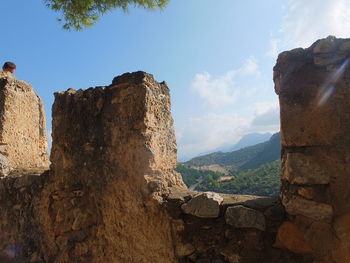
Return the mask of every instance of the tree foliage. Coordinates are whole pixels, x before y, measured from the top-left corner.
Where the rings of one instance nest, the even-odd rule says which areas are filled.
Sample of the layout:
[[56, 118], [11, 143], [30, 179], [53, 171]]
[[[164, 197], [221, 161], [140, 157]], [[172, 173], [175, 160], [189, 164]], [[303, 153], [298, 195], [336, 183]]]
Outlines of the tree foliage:
[[49, 8], [53, 10], [62, 14], [62, 18], [59, 19], [59, 21], [63, 21], [64, 25], [63, 26], [64, 29], [69, 29], [80, 30], [86, 27], [94, 25], [100, 16], [114, 9], [120, 8], [127, 13], [129, 7], [133, 5], [134, 6], [151, 10], [165, 7], [169, 0], [44, 0]]

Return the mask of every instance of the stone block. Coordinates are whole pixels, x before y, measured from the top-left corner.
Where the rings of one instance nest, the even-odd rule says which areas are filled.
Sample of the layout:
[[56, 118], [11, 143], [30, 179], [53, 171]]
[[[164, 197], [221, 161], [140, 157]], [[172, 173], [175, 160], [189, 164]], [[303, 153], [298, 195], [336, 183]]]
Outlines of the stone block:
[[302, 215], [306, 217], [311, 218], [314, 220], [331, 220], [333, 215], [333, 210], [332, 206], [328, 204], [315, 202], [311, 200], [307, 200], [300, 197], [295, 196], [290, 199], [285, 198], [281, 200], [286, 210], [286, 212], [292, 215]]
[[215, 218], [219, 216], [220, 210], [220, 206], [223, 201], [223, 198], [219, 195], [215, 193], [210, 192], [206, 192], [198, 195], [194, 197], [189, 201], [181, 206], [181, 210], [182, 209], [184, 213], [192, 215], [197, 217], [204, 218]]
[[286, 180], [292, 184], [306, 184], [304, 185], [313, 184], [328, 184], [330, 181], [330, 174], [327, 169], [320, 160], [319, 156], [312, 156], [311, 154], [295, 153], [286, 153], [284, 157], [285, 158], [284, 163], [282, 170], [282, 179]]
[[266, 224], [264, 215], [260, 212], [256, 210], [252, 209], [240, 205], [232, 207], [228, 207], [226, 211], [225, 218], [226, 223], [233, 226], [237, 228], [254, 228], [265, 232]]
[[291, 222], [286, 221], [288, 222], [285, 222], [279, 227], [277, 235], [276, 242], [274, 246], [280, 248], [284, 248], [289, 250], [295, 253], [302, 254], [308, 254], [313, 252], [312, 248], [307, 244], [304, 238], [304, 234], [296, 225]]

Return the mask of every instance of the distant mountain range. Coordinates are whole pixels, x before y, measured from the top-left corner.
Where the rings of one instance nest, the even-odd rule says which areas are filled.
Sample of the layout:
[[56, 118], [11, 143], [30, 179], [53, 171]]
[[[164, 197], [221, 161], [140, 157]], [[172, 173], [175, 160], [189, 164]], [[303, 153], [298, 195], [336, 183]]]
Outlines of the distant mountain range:
[[[256, 168], [264, 164], [272, 162], [280, 159], [281, 146], [280, 143], [280, 133], [275, 133], [277, 134], [272, 135], [268, 141], [267, 141], [243, 148], [239, 150], [228, 152], [216, 152], [196, 157], [182, 164], [184, 164], [188, 166], [197, 167], [213, 165], [219, 165], [227, 168], [231, 170], [244, 170]], [[249, 141], [249, 135], [247, 139], [241, 140], [243, 145], [244, 141]]]
[[261, 143], [266, 141], [270, 138], [272, 134], [270, 133], [252, 133], [244, 135], [237, 143], [236, 143], [232, 145], [227, 145], [205, 152], [199, 155], [207, 155], [212, 153], [221, 152], [230, 152], [242, 149], [243, 148]]
[[247, 147], [261, 143], [267, 141], [273, 135], [270, 133], [252, 133], [244, 136], [234, 145], [229, 148], [227, 152], [235, 151]]

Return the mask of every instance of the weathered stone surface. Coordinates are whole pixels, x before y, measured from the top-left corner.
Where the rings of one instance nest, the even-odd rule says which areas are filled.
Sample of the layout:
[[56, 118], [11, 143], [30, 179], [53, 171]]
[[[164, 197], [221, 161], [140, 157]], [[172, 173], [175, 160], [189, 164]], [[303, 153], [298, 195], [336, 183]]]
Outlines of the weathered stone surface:
[[285, 153], [285, 161], [282, 170], [282, 179], [286, 180], [292, 184], [328, 184], [330, 181], [330, 175], [327, 171], [325, 167], [322, 167], [323, 162], [318, 158], [311, 155], [300, 153]]
[[293, 252], [298, 253], [304, 254], [305, 253], [311, 253], [313, 252], [311, 247], [306, 243], [304, 238], [304, 234], [296, 225], [291, 222], [285, 222], [279, 227], [278, 231], [275, 246], [279, 248], [285, 248]]
[[342, 43], [339, 48], [340, 51], [346, 51], [350, 50], [350, 41], [346, 41]]
[[[95, 262], [165, 262], [178, 262], [171, 230], [171, 220], [161, 204], [170, 186], [184, 187], [181, 176], [173, 171], [176, 164], [176, 145], [170, 109], [169, 90], [165, 83], [157, 83], [151, 75], [141, 72], [117, 77], [111, 86], [85, 90], [61, 92], [56, 94], [53, 109], [53, 144], [51, 158], [52, 162], [51, 171], [43, 176], [9, 176], [1, 180], [0, 187], [0, 256], [7, 247], [15, 248], [15, 258], [19, 263], [21, 259], [40, 258], [39, 262]], [[183, 247], [177, 246], [177, 252], [188, 254], [189, 246], [185, 245]]]
[[350, 255], [350, 212], [347, 213], [335, 219], [334, 226], [333, 226], [336, 235], [339, 240], [339, 242], [338, 246], [334, 249], [333, 253], [333, 257], [336, 262], [337, 263], [345, 263], [349, 261]]
[[296, 196], [297, 197], [293, 197], [290, 199], [283, 199], [282, 202], [287, 212], [288, 213], [292, 215], [302, 215], [311, 218], [315, 220], [331, 220], [331, 219], [333, 215], [333, 209], [331, 205], [322, 203], [318, 203], [313, 201], [304, 199]]
[[337, 63], [344, 60], [346, 58], [346, 54], [336, 54], [338, 55], [331, 54], [323, 55], [323, 54], [314, 57], [314, 64], [317, 66], [326, 66], [331, 65], [335, 63]]
[[[1, 117], [0, 134], [0, 142], [2, 146], [6, 144], [6, 147], [1, 147], [1, 152], [6, 154], [7, 165], [2, 162], [1, 167], [8, 167], [4, 170], [11, 168], [20, 168], [49, 167], [46, 131], [45, 114], [43, 104], [39, 96], [33, 90], [31, 86], [27, 83], [19, 80], [13, 76], [0, 76], [0, 113]], [[5, 176], [7, 173], [2, 172]]]
[[206, 192], [198, 195], [194, 197], [189, 201], [181, 206], [182, 209], [184, 213], [193, 215], [198, 217], [205, 218], [215, 218], [219, 216], [220, 210], [220, 205], [223, 201], [223, 198], [219, 195], [215, 193], [210, 192]]
[[312, 248], [316, 257], [321, 258], [327, 255], [328, 253], [328, 256], [335, 245], [335, 243], [336, 239], [331, 225], [328, 223], [320, 221], [317, 221], [312, 223], [310, 227], [307, 230], [304, 237], [307, 242]]
[[311, 187], [300, 187], [298, 190], [298, 194], [307, 199], [313, 199], [315, 196], [315, 192], [313, 188]]
[[[350, 212], [350, 197], [349, 193], [350, 179], [348, 172], [350, 168], [350, 141], [349, 137], [350, 131], [350, 89], [349, 85], [350, 81], [350, 40], [329, 37], [318, 41], [309, 48], [289, 51], [281, 54], [274, 69], [275, 91], [279, 95], [281, 118], [282, 162], [282, 182], [281, 195], [288, 218], [305, 233], [305, 239], [313, 250], [312, 255], [314, 262], [326, 262], [336, 263], [349, 261], [350, 246], [343, 238], [334, 238], [334, 232], [337, 228], [338, 223], [332, 226], [331, 222], [343, 222], [340, 218]], [[346, 233], [345, 227], [340, 227], [339, 233]]]
[[315, 47], [313, 49], [313, 53], [330, 53], [336, 51], [337, 47], [338, 47], [338, 43], [337, 39], [333, 36], [328, 36], [327, 38], [323, 39], [320, 40], [315, 43]]
[[259, 230], [264, 231], [266, 227], [266, 224], [264, 215], [260, 212], [256, 210], [252, 209], [240, 205], [232, 207], [228, 207], [226, 211], [225, 218], [226, 223], [235, 227], [240, 228], [255, 228]]

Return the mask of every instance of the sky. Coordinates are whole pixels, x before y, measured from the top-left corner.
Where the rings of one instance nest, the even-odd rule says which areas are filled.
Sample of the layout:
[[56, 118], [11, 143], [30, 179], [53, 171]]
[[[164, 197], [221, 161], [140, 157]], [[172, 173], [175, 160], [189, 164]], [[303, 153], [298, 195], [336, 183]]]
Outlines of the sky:
[[35, 90], [44, 101], [47, 117], [47, 132], [51, 133], [51, 107], [54, 100], [53, 92], [70, 89], [84, 89], [95, 86], [109, 85], [114, 77], [123, 73], [141, 70], [153, 74], [158, 81], [166, 81], [171, 89], [172, 110], [178, 146], [178, 159], [182, 161], [236, 143], [244, 134], [254, 133], [277, 132], [279, 128], [279, 107], [272, 80], [273, 69], [278, 53], [298, 47], [308, 47], [317, 39], [333, 35], [340, 37], [350, 37], [350, 0], [344, 0], [171, 0], [168, 6], [162, 11], [150, 11], [132, 8], [128, 14], [115, 10], [102, 17], [95, 26], [79, 32], [62, 30], [62, 25], [55, 19], [60, 16], [45, 7], [44, 1], [12, 0], [1, 3], [2, 12], [1, 16], [2, 24], [0, 36], [0, 64], [6, 61], [14, 61], [17, 65], [16, 77], [32, 84]]

